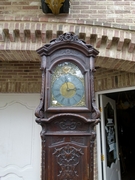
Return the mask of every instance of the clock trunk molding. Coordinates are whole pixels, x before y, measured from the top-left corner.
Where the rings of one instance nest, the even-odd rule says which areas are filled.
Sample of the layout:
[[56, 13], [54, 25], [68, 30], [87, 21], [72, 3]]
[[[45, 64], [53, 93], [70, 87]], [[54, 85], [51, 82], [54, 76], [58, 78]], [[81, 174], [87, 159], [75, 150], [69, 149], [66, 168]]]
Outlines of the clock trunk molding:
[[87, 45], [84, 41], [80, 40], [77, 36], [71, 33], [66, 33], [51, 41], [50, 44], [46, 44], [37, 50], [37, 52], [41, 57], [42, 85], [40, 102], [35, 112], [36, 117], [36, 122], [42, 126], [41, 136], [42, 140], [42, 180], [80, 180], [93, 180], [93, 152], [94, 140], [96, 136], [94, 129], [94, 127], [99, 121], [100, 113], [95, 104], [94, 79], [94, 73], [95, 69], [94, 64], [94, 60], [99, 52], [90, 45]]

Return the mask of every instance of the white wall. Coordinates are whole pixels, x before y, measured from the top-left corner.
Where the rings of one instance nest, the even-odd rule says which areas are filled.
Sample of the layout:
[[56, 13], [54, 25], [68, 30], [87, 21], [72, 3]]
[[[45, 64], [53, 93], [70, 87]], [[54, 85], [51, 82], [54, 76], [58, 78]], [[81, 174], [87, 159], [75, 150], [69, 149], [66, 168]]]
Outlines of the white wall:
[[40, 180], [41, 162], [41, 145], [40, 134], [41, 128], [35, 121], [34, 112], [39, 103], [39, 94], [0, 94], [0, 180]]

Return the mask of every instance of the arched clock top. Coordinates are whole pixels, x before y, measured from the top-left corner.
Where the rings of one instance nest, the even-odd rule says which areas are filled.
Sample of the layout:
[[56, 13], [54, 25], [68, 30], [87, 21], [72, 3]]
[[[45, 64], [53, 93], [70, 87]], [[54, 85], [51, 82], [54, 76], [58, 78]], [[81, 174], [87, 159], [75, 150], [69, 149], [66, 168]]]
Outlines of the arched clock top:
[[61, 35], [57, 38], [51, 41], [50, 40], [50, 44], [47, 44], [37, 50], [37, 52], [41, 57], [45, 55], [45, 56], [49, 56], [54, 53], [58, 51], [58, 50], [65, 49], [69, 48], [77, 50], [80, 52], [81, 52], [86, 56], [88, 57], [93, 56], [93, 57], [97, 56], [99, 52], [94, 48], [93, 47], [92, 45], [87, 45], [84, 41], [79, 39], [77, 35], [75, 35], [72, 33], [65, 33]]
[[70, 63], [75, 65], [79, 68], [83, 75], [87, 72], [88, 72], [88, 68], [84, 67], [86, 66], [86, 64], [84, 61], [82, 64], [81, 58], [79, 61], [78, 58], [69, 57], [65, 58], [61, 58], [63, 57], [59, 58], [55, 59], [57, 60], [54, 59], [52, 64], [50, 65], [49, 69], [48, 69], [51, 74], [53, 73], [56, 67], [60, 64], [65, 64], [63, 63], [67, 64]]

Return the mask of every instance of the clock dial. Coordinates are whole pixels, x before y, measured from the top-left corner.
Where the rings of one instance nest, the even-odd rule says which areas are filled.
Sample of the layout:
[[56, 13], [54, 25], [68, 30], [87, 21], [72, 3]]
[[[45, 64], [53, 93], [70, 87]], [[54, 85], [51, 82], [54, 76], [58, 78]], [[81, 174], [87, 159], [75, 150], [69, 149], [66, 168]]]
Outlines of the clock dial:
[[[53, 77], [54, 79], [52, 83], [52, 106], [85, 106], [85, 98], [84, 93], [85, 95], [84, 84], [84, 78], [82, 74], [80, 76], [79, 73], [81, 72], [80, 69], [75, 65], [71, 63], [64, 63], [60, 65], [63, 65], [62, 68], [56, 68], [57, 70], [54, 74]], [[79, 69], [77, 70], [79, 71], [75, 71], [75, 68], [73, 68], [74, 66]], [[59, 69], [59, 72], [58, 70]]]
[[72, 106], [78, 103], [83, 98], [84, 94], [84, 87], [81, 81], [76, 77], [70, 74], [66, 74], [68, 75], [59, 76], [61, 77], [57, 78], [52, 87], [52, 93], [55, 100], [59, 103], [65, 106]]

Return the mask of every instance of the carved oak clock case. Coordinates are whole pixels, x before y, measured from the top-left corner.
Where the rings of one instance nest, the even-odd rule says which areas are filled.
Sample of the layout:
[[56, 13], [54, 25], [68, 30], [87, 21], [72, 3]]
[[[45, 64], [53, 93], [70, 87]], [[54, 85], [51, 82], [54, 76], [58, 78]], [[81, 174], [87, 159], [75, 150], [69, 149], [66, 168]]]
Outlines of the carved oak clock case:
[[93, 180], [93, 149], [95, 134], [93, 128], [99, 121], [100, 112], [95, 106], [94, 87], [94, 80], [93, 76], [94, 68], [94, 59], [99, 52], [90, 45], [87, 45], [75, 35], [71, 33], [65, 33], [44, 46], [37, 50], [37, 52], [41, 57], [42, 83], [40, 103], [36, 110], [35, 114], [37, 117], [36, 122], [42, 126], [41, 139], [42, 137], [42, 180]]

